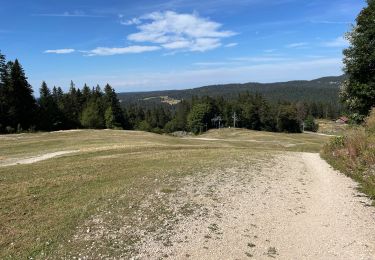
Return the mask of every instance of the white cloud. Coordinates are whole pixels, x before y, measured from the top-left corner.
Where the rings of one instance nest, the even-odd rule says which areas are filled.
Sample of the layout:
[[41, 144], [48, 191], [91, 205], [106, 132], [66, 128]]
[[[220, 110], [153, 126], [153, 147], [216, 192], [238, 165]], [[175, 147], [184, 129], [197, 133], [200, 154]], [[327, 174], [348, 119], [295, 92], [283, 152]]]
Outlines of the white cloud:
[[285, 46], [285, 47], [290, 48], [296, 48], [305, 47], [309, 44], [306, 42], [299, 42], [297, 43], [292, 43]]
[[160, 44], [167, 49], [179, 49], [185, 51], [198, 51], [202, 52], [214, 49], [222, 45], [221, 39], [233, 36], [237, 33], [230, 31], [219, 30], [222, 26], [221, 24], [199, 16], [196, 14], [181, 14], [171, 11], [167, 11], [165, 12], [156, 12], [132, 19], [138, 23], [137, 29], [140, 31], [127, 36], [128, 40], [136, 42], [147, 42]]
[[238, 46], [238, 43], [228, 43], [230, 44], [226, 44], [224, 47], [230, 48], [233, 47]]
[[190, 46], [190, 50], [193, 51], [198, 51], [203, 52], [205, 51], [214, 49], [221, 46], [220, 40], [215, 38], [199, 38], [197, 39], [196, 39], [195, 43]]
[[349, 46], [349, 43], [347, 39], [346, 41], [346, 39], [342, 37], [339, 37], [335, 39], [334, 40], [323, 43], [323, 46], [327, 47], [331, 47], [344, 48]]
[[[124, 20], [124, 15], [118, 15], [121, 24], [126, 25], [136, 25], [138, 32], [128, 35], [127, 39], [134, 42], [148, 43], [144, 45], [136, 45], [125, 47], [98, 47], [94, 49], [86, 51], [79, 51], [89, 56], [106, 56], [122, 54], [150, 52], [158, 50], [163, 48], [172, 52], [172, 54], [183, 51], [203, 52], [217, 48], [222, 46], [221, 39], [237, 34], [231, 31], [220, 30], [222, 25], [205, 18], [200, 17], [196, 14], [181, 14], [171, 11], [165, 12], [155, 12], [147, 14], [137, 18], [133, 18], [129, 20]], [[47, 50], [46, 53], [55, 53], [64, 54], [76, 51], [73, 49], [62, 49], [60, 50]], [[70, 13], [66, 12], [60, 16], [86, 16], [86, 14], [81, 12]], [[234, 47], [238, 43], [231, 43], [224, 46], [227, 47]], [[149, 43], [153, 44], [150, 47]]]
[[140, 53], [154, 51], [161, 49], [157, 46], [143, 46], [135, 45], [133, 46], [114, 48], [102, 47], [98, 47], [92, 50], [86, 52], [88, 56], [108, 56], [121, 54]]
[[75, 52], [75, 49], [55, 49], [53, 50], [48, 50], [44, 51], [44, 53], [48, 53], [61, 54], [69, 54]]
[[179, 41], [176, 41], [164, 44], [162, 46], [167, 49], [175, 49], [188, 48], [191, 44], [191, 42], [183, 40]]

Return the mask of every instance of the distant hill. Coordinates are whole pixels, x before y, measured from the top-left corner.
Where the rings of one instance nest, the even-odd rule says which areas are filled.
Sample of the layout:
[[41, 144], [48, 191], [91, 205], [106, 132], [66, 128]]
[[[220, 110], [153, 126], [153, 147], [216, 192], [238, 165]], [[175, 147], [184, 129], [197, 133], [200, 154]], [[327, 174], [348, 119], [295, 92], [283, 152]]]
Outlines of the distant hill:
[[213, 85], [190, 89], [180, 90], [170, 90], [160, 91], [121, 93], [118, 94], [119, 99], [125, 104], [137, 102], [146, 103], [158, 103], [175, 104], [180, 100], [185, 99], [191, 99], [194, 95], [199, 97], [206, 96], [216, 97], [221, 96], [228, 98], [236, 97], [240, 93], [248, 92], [253, 93], [260, 93], [266, 98], [271, 101], [276, 101], [280, 100], [285, 101], [303, 101], [326, 102], [334, 103], [338, 102], [339, 87], [345, 78], [345, 75], [339, 76], [325, 77], [309, 81], [294, 81], [271, 83], [253, 83], [216, 85]]

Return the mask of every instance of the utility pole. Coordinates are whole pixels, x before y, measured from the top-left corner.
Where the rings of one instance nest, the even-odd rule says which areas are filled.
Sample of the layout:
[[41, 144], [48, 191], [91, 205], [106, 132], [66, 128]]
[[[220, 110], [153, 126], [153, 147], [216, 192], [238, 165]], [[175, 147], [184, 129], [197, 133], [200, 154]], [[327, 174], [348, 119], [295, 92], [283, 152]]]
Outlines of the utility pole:
[[232, 117], [233, 119], [233, 123], [235, 129], [236, 127], [236, 122], [238, 119], [237, 114], [236, 116], [236, 112], [234, 112]]
[[212, 122], [215, 127], [218, 127], [219, 130], [221, 127], [221, 123], [222, 119], [221, 116], [216, 116], [210, 120], [212, 121]]

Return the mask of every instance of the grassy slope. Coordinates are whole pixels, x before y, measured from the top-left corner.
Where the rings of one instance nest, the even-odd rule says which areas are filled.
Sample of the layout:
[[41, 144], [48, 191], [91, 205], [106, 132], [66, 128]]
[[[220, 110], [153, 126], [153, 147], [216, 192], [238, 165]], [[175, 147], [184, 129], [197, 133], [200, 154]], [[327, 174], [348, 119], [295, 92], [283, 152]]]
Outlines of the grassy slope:
[[[68, 242], [78, 226], [95, 213], [108, 210], [119, 211], [121, 216], [131, 216], [134, 209], [127, 206], [136, 204], [151, 193], [157, 191], [169, 192], [178, 186], [179, 178], [198, 171], [207, 172], [215, 167], [224, 167], [230, 163], [232, 159], [244, 154], [256, 157], [256, 153], [272, 153], [284, 151], [319, 151], [327, 138], [322, 136], [267, 133], [233, 129], [224, 129], [220, 131], [211, 131], [199, 137], [211, 140], [188, 139], [170, 137], [141, 132], [117, 131], [96, 131], [92, 130], [0, 136], [0, 162], [8, 158], [22, 158], [33, 155], [65, 150], [77, 150], [81, 152], [28, 165], [20, 165], [0, 168], [0, 259], [13, 258], [20, 259], [30, 256], [42, 258], [46, 255], [58, 255], [66, 256], [66, 251], [74, 250], [74, 246]], [[130, 236], [127, 242], [130, 246], [138, 238]], [[149, 215], [156, 222], [155, 214], [160, 215], [160, 211]], [[117, 201], [115, 207], [112, 201]]]
[[362, 126], [345, 131], [343, 136], [332, 138], [330, 142], [325, 145], [321, 153], [322, 157], [330, 163], [335, 168], [346, 174], [348, 176], [352, 178], [360, 184], [359, 190], [370, 197], [373, 200], [375, 200], [375, 134], [369, 134]]
[[345, 124], [341, 124], [334, 122], [336, 121], [322, 119], [318, 119], [317, 122], [319, 125], [319, 127], [318, 132], [320, 133], [332, 135], [343, 135], [349, 128], [349, 126]]

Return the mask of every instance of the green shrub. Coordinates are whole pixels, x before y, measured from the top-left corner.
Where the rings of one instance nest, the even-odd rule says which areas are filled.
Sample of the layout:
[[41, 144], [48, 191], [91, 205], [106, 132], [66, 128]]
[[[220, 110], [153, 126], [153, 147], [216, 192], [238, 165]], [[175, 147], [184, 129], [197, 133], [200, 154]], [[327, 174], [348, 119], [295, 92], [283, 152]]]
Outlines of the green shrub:
[[343, 136], [337, 136], [333, 137], [330, 141], [330, 147], [333, 148], [340, 148], [344, 147], [345, 143], [345, 137]]
[[308, 131], [317, 132], [319, 128], [319, 126], [315, 121], [314, 117], [310, 115], [309, 115], [304, 122], [304, 130]]

